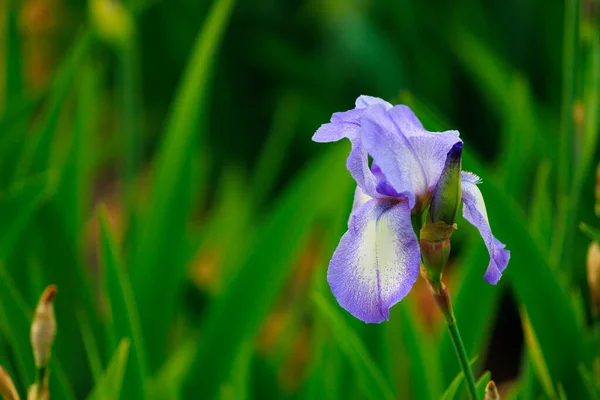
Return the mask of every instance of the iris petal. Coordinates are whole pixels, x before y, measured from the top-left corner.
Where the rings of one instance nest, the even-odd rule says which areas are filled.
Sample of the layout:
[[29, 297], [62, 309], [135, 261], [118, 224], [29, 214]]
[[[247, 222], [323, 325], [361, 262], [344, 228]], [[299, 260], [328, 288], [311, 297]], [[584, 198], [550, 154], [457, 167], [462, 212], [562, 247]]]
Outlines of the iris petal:
[[373, 161], [381, 170], [387, 181], [398, 193], [407, 193], [411, 209], [416, 204], [416, 196], [425, 193], [427, 186], [426, 177], [421, 163], [408, 139], [398, 132], [397, 128], [384, 106], [380, 105], [373, 105], [367, 110], [361, 120], [362, 131], [361, 136], [363, 143], [369, 154], [373, 157]]
[[401, 201], [373, 199], [360, 206], [354, 213], [347, 232], [343, 235], [330, 263], [327, 278], [333, 293], [340, 305], [354, 316], [368, 323], [378, 323], [389, 319], [389, 309], [403, 298], [411, 289], [419, 274], [420, 255], [419, 248], [411, 223], [411, 212], [407, 201]]
[[358, 186], [355, 190], [354, 198], [352, 208], [349, 219], [348, 223], [349, 227], [351, 223], [352, 222], [354, 213], [363, 205], [370, 200], [374, 199], [373, 198], [367, 194]]
[[359, 137], [360, 131], [360, 126], [352, 123], [339, 122], [335, 123], [327, 123], [322, 125], [315, 133], [312, 138], [313, 141], [321, 143], [333, 142], [338, 141], [344, 138], [348, 138], [352, 141]]
[[355, 104], [357, 108], [364, 108], [368, 107], [372, 105], [380, 104], [382, 105], [387, 109], [391, 108], [392, 106], [391, 104], [379, 98], [371, 96], [365, 95], [360, 95], [356, 100]]
[[426, 177], [427, 185], [427, 190], [431, 189], [437, 184], [444, 166], [448, 152], [460, 140], [458, 131], [432, 132], [427, 131], [409, 107], [402, 105], [397, 105], [388, 111], [396, 127], [400, 133], [407, 137], [415, 155], [418, 159]]
[[318, 142], [335, 142], [347, 137], [352, 143], [352, 149], [346, 163], [348, 169], [352, 176], [363, 191], [373, 197], [384, 197], [376, 191], [378, 179], [374, 176], [369, 167], [369, 162], [367, 150], [363, 146], [360, 133], [361, 129], [360, 122], [362, 116], [369, 106], [377, 104], [385, 108], [391, 108], [390, 104], [381, 99], [369, 96], [360, 96], [356, 101], [356, 108], [343, 112], [333, 113], [330, 123], [323, 124], [316, 132], [313, 136], [313, 141]]
[[462, 187], [463, 215], [465, 219], [478, 229], [490, 254], [490, 262], [483, 278], [491, 284], [496, 284], [500, 279], [510, 259], [510, 251], [505, 249], [505, 245], [498, 240], [493, 236], [489, 222], [485, 205], [482, 195], [477, 185], [479, 179], [476, 175], [466, 172], [462, 172]]
[[317, 130], [312, 139], [316, 142], [332, 142], [347, 138], [351, 141], [352, 148], [346, 162], [347, 168], [354, 179], [364, 192], [372, 196], [379, 197], [376, 192], [377, 180], [369, 168], [368, 161], [368, 154], [362, 143], [360, 136], [361, 127], [358, 123], [350, 122], [344, 122], [355, 119], [357, 110], [362, 115], [364, 109], [357, 109], [342, 113], [335, 113], [330, 123], [324, 124]]
[[394, 122], [399, 129], [405, 136], [409, 138], [413, 136], [418, 136], [422, 134], [425, 130], [422, 124], [411, 109], [405, 105], [397, 105], [389, 112]]

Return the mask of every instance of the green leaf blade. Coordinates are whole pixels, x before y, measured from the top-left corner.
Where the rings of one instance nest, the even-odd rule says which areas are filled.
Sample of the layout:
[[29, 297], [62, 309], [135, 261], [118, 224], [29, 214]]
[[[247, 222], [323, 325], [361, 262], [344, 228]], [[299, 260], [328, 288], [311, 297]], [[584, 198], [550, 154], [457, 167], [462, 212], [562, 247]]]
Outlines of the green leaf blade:
[[137, 308], [129, 281], [117, 251], [116, 245], [109, 227], [106, 212], [102, 210], [99, 217], [101, 234], [104, 276], [108, 300], [110, 304], [115, 337], [123, 337], [130, 338], [132, 350], [131, 362], [127, 365], [123, 394], [124, 398], [138, 398], [143, 399], [147, 397], [145, 386], [147, 370], [145, 354], [145, 350]]

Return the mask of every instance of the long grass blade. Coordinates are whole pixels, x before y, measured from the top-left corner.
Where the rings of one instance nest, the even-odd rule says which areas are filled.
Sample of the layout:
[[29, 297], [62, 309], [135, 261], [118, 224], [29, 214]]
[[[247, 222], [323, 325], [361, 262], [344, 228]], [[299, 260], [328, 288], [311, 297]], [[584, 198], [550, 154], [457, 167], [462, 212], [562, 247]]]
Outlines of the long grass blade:
[[117, 399], [121, 397], [122, 393], [121, 391], [125, 378], [128, 361], [130, 345], [130, 341], [124, 337], [120, 343], [104, 374], [96, 385], [93, 390], [87, 398], [89, 400]]
[[115, 337], [125, 337], [130, 339], [132, 350], [131, 360], [126, 369], [123, 393], [124, 398], [136, 398], [143, 399], [147, 397], [145, 388], [147, 369], [144, 341], [140, 324], [137, 308], [129, 280], [118, 253], [116, 245], [109, 227], [108, 218], [105, 210], [101, 209], [99, 213], [101, 239], [102, 245], [102, 260], [106, 292], [110, 306], [112, 319], [112, 325]]

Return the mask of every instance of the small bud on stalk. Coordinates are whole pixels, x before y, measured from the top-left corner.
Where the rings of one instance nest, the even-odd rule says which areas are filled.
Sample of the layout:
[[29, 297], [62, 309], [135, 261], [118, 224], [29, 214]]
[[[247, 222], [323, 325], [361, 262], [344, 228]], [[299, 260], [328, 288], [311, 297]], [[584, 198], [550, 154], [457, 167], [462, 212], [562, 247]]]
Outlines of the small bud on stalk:
[[44, 291], [40, 299], [36, 308], [31, 328], [31, 342], [36, 366], [38, 369], [46, 367], [50, 358], [52, 347], [56, 333], [56, 322], [54, 312], [54, 300], [57, 290], [56, 285], [50, 285]]
[[46, 375], [42, 383], [36, 383], [30, 386], [28, 393], [27, 400], [49, 400], [50, 398], [49, 391], [48, 386], [49, 388], [48, 381], [48, 375]]
[[500, 396], [497, 388], [494, 381], [489, 381], [486, 387], [485, 394], [485, 400], [500, 400]]
[[35, 364], [37, 371], [35, 383], [29, 387], [28, 400], [49, 400], [49, 371], [47, 367], [50, 359], [53, 344], [56, 334], [56, 323], [54, 311], [54, 301], [57, 291], [56, 285], [50, 285], [44, 291], [41, 296], [35, 311], [31, 329], [31, 341]]
[[597, 317], [600, 313], [600, 245], [595, 241], [590, 244], [587, 255], [587, 275], [592, 303], [592, 311]]
[[595, 212], [596, 216], [600, 218], [600, 162], [597, 167], [595, 193]]

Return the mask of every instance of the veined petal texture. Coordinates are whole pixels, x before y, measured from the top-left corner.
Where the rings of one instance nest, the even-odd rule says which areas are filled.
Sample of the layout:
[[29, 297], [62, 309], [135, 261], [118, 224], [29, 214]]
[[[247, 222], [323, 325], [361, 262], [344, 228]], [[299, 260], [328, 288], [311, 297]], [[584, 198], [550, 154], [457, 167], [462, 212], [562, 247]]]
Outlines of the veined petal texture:
[[378, 323], [388, 319], [390, 307], [400, 301], [411, 289], [419, 274], [420, 256], [418, 243], [411, 224], [411, 212], [407, 201], [372, 199], [363, 204], [353, 214], [348, 231], [342, 237], [329, 265], [327, 280], [335, 297], [341, 306], [356, 317], [367, 323]]

